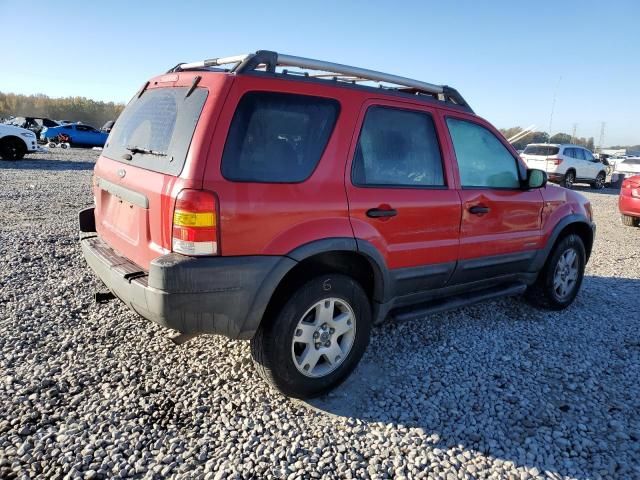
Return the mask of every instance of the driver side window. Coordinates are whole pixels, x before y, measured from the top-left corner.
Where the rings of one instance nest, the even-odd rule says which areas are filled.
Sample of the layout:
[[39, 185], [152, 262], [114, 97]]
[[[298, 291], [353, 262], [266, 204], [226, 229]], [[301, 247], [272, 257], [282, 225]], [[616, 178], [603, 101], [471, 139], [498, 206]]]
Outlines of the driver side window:
[[484, 127], [473, 122], [448, 117], [447, 122], [454, 148], [459, 170], [461, 184], [463, 188], [487, 188], [520, 189], [518, 166], [515, 159], [509, 151], [493, 133]]

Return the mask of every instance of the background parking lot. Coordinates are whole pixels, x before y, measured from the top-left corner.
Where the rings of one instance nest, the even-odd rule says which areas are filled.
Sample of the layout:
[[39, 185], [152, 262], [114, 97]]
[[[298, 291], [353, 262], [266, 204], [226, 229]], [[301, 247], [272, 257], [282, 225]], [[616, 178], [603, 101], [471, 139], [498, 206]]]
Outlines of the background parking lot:
[[247, 343], [206, 335], [177, 348], [168, 338], [166, 331], [139, 317], [117, 301], [96, 306], [92, 293], [104, 289], [83, 261], [77, 239], [77, 210], [92, 204], [90, 185], [96, 152], [76, 149], [29, 157], [18, 163], [0, 162], [0, 410], [0, 478], [128, 477], [223, 478], [393, 477], [490, 478], [640, 478], [640, 325], [637, 307], [640, 289], [640, 230], [622, 226], [617, 209], [617, 190], [582, 191], [591, 200], [598, 232], [582, 290], [573, 306], [562, 312], [539, 312], [518, 298], [500, 300], [432, 316], [422, 321], [399, 324], [391, 322], [374, 330], [372, 343], [356, 373], [330, 395], [306, 403], [290, 400], [269, 389], [252, 368]]

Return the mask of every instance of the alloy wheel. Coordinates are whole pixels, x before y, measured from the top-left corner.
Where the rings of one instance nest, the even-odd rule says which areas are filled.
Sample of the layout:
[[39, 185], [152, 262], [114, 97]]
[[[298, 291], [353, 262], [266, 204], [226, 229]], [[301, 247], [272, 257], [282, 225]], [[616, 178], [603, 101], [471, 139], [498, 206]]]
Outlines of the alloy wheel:
[[356, 330], [356, 319], [352, 308], [346, 301], [338, 298], [327, 298], [319, 301], [309, 308], [300, 319], [294, 331], [291, 348], [292, 359], [299, 372], [308, 377], [323, 377], [332, 372], [342, 364], [348, 356], [353, 346]]

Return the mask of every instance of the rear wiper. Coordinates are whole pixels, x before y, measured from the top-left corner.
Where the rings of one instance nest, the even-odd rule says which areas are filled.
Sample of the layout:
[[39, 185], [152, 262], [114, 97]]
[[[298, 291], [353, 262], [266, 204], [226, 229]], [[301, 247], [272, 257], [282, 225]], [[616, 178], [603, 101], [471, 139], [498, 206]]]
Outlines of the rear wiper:
[[167, 156], [167, 153], [164, 152], [154, 151], [150, 149], [143, 148], [135, 146], [127, 146], [126, 149], [127, 150], [134, 154], [148, 154], [158, 156]]

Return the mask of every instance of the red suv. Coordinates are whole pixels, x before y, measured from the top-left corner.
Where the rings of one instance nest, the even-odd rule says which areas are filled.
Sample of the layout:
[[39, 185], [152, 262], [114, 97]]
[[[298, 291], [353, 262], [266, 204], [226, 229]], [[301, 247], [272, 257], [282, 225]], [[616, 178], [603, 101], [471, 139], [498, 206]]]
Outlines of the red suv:
[[571, 304], [578, 292], [595, 235], [590, 203], [576, 192], [546, 184], [546, 173], [528, 169], [511, 146], [489, 123], [477, 116], [455, 89], [365, 69], [265, 51], [252, 54], [181, 64], [146, 83], [121, 114], [94, 169], [95, 206], [80, 213], [81, 244], [85, 259], [110, 290], [101, 299], [115, 295], [143, 317], [188, 336], [205, 333], [250, 340], [253, 359], [262, 375], [285, 394], [301, 397], [314, 396], [335, 386], [353, 370], [368, 344], [371, 326], [391, 316], [397, 319], [423, 318], [436, 311], [497, 297], [525, 293], [538, 304], [560, 310]]

